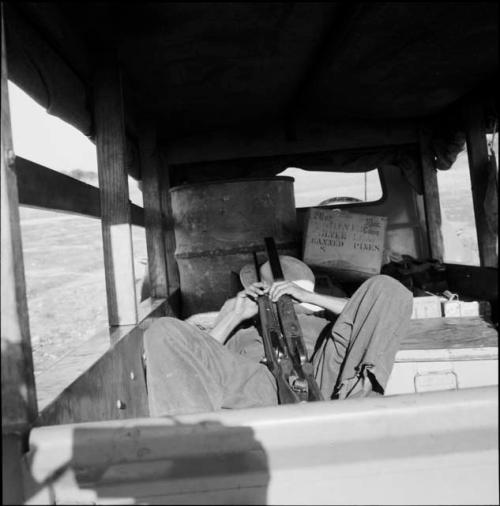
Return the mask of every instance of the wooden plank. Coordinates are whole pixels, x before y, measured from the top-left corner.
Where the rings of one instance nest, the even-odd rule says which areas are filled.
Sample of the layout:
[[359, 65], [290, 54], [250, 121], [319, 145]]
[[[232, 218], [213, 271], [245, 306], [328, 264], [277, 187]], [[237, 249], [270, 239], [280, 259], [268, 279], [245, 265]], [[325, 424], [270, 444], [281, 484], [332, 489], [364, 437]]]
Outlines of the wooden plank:
[[442, 223], [437, 176], [437, 170], [434, 166], [432, 154], [430, 146], [430, 132], [425, 127], [421, 127], [419, 131], [419, 135], [422, 175], [424, 204], [430, 257], [437, 260], [443, 261], [444, 246], [441, 228]]
[[[20, 204], [38, 207], [50, 210], [68, 212], [101, 219], [100, 192], [98, 188], [46, 167], [21, 157], [16, 157], [15, 166]], [[144, 213], [143, 208], [131, 203], [131, 224], [144, 227]]]
[[[480, 261], [481, 266], [498, 267], [498, 252], [497, 247], [498, 231], [489, 226], [487, 218], [487, 212], [492, 212], [492, 209], [485, 210], [485, 203], [489, 179], [489, 165], [485, 123], [484, 116], [484, 110], [481, 104], [476, 102], [470, 102], [464, 106], [463, 113], [464, 117], [468, 158], [469, 163], [475, 219]], [[491, 200], [497, 205], [497, 197]], [[496, 186], [493, 190], [497, 193]]]
[[2, 504], [24, 504], [25, 495], [21, 463], [22, 456], [25, 450], [24, 442], [38, 411], [37, 406], [29, 325], [18, 203], [18, 196], [10, 116], [4, 22], [4, 3], [1, 8], [1, 151], [0, 155], [1, 211], [1, 349], [2, 441]]
[[35, 425], [48, 425], [88, 421], [97, 421], [114, 419], [131, 418], [139, 416], [148, 416], [147, 394], [141, 360], [142, 348], [142, 334], [136, 328], [123, 339], [110, 349], [99, 359], [97, 363], [80, 376], [77, 381], [67, 387], [62, 394], [42, 411]]
[[170, 190], [170, 170], [163, 153], [160, 153], [160, 160], [162, 165], [160, 185], [160, 190], [161, 206], [163, 217], [163, 226], [165, 242], [165, 254], [167, 266], [168, 292], [171, 298], [169, 301], [176, 312], [179, 310], [180, 286], [179, 273], [177, 263], [175, 256], [175, 251], [176, 247]]
[[[151, 321], [164, 315], [168, 308], [168, 304], [165, 299], [153, 299], [149, 298], [139, 305], [139, 318], [141, 322], [138, 327], [134, 326], [106, 327], [78, 346], [46, 370], [37, 376], [37, 395], [39, 409], [41, 413], [51, 404], [64, 395], [65, 390], [74, 383], [82, 381], [92, 367], [99, 362], [112, 346], [133, 332], [137, 335], [136, 328], [144, 329]], [[102, 399], [97, 401], [102, 403]]]
[[21, 157], [16, 157], [16, 170], [20, 204], [34, 206], [57, 211], [73, 212], [89, 216], [101, 218], [99, 189], [95, 187]]
[[144, 209], [147, 250], [150, 293], [155, 298], [168, 296], [168, 278], [165, 254], [165, 243], [160, 193], [160, 174], [161, 170], [156, 141], [156, 131], [150, 126], [145, 126], [142, 130], [139, 141]]
[[94, 86], [94, 107], [99, 183], [101, 195], [102, 229], [109, 323], [111, 326], [137, 323], [137, 308], [131, 228], [130, 208], [128, 196], [128, 182], [125, 164], [126, 160], [126, 145], [121, 78], [117, 64], [113, 59], [109, 58], [97, 68]]
[[19, 217], [17, 184], [14, 164], [15, 160], [12, 139], [8, 90], [6, 52], [3, 26], [4, 22], [3, 3], [2, 6], [2, 42], [1, 85], [1, 280], [1, 355], [2, 431], [6, 433], [16, 431], [25, 432], [37, 414], [37, 408], [26, 291], [22, 245]]
[[[75, 381], [66, 387], [62, 394], [41, 411], [34, 425], [47, 425], [118, 419], [148, 416], [147, 392], [141, 359], [142, 355], [143, 332], [138, 326], [132, 328], [127, 335], [110, 347], [108, 342], [108, 349], [102, 356]], [[73, 352], [66, 360], [67, 365], [71, 359], [74, 365], [78, 362], [80, 352], [85, 354], [83, 350]], [[101, 336], [101, 345], [105, 346], [104, 340], [106, 336]], [[87, 354], [91, 352], [86, 344], [85, 349]], [[95, 338], [92, 344], [97, 344]]]
[[130, 202], [130, 221], [132, 225], [136, 225], [141, 227], [145, 227], [144, 209]]
[[411, 320], [409, 330], [402, 342], [400, 349], [404, 350], [415, 349], [447, 349], [470, 348], [498, 347], [498, 332], [493, 324], [480, 317], [442, 317], [436, 318], [415, 319]]
[[[152, 322], [165, 314], [166, 300], [150, 299], [141, 305], [145, 312], [140, 324], [135, 326], [123, 326], [110, 330], [106, 329], [80, 345], [37, 378], [41, 410], [35, 425], [48, 425], [132, 418], [149, 415], [145, 378], [142, 365], [143, 341], [144, 332]], [[122, 401], [119, 408], [117, 402]]]

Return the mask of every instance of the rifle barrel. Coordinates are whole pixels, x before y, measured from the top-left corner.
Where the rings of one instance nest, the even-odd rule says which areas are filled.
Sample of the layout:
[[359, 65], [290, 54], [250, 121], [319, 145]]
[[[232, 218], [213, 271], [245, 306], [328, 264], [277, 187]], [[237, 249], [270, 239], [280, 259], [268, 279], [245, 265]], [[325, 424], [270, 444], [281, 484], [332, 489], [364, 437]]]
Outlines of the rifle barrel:
[[275, 281], [280, 281], [284, 280], [284, 277], [274, 239], [275, 238], [269, 237], [264, 238], [272, 274]]

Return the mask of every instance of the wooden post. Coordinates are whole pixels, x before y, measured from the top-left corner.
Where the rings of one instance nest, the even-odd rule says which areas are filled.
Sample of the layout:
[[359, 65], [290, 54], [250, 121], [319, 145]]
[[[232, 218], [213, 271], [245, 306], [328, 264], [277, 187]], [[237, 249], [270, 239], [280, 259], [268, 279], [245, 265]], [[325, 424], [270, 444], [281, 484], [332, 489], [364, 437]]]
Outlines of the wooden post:
[[429, 251], [431, 257], [442, 262], [443, 261], [444, 249], [441, 227], [442, 222], [437, 175], [437, 170], [434, 166], [432, 152], [430, 146], [430, 131], [426, 128], [422, 126], [419, 130], [419, 137], [421, 161], [424, 204], [425, 210]]
[[24, 501], [23, 484], [20, 465], [23, 448], [23, 441], [37, 415], [37, 405], [28, 315], [18, 203], [17, 183], [14, 167], [14, 158], [10, 118], [4, 24], [3, 3], [1, 9], [2, 38], [1, 47], [1, 381], [2, 403], [2, 475], [3, 481], [2, 504], [20, 504]]
[[[485, 203], [489, 180], [495, 185], [494, 192], [497, 193], [496, 178], [489, 178], [489, 166], [484, 111], [482, 105], [476, 102], [472, 102], [465, 105], [463, 110], [470, 175], [479, 253], [480, 265], [486, 267], [498, 267], [498, 253], [497, 248], [498, 232], [488, 225], [487, 214]], [[492, 200], [497, 203], [497, 197]]]
[[165, 252], [165, 242], [163, 230], [163, 224], [160, 193], [160, 163], [156, 143], [156, 131], [151, 127], [145, 125], [140, 136], [139, 144], [141, 167], [145, 225], [151, 298], [168, 298], [168, 282]]
[[[170, 191], [170, 174], [168, 165], [165, 157], [162, 153], [160, 156], [161, 164], [161, 177], [160, 186], [161, 206], [163, 214], [164, 223], [165, 251], [168, 279], [168, 293], [170, 297], [178, 298], [180, 286], [179, 273], [175, 256], [175, 252], [176, 246], [174, 230], [174, 224], [172, 212]], [[175, 309], [178, 309], [179, 300], [171, 300]]]
[[94, 116], [95, 120], [99, 183], [101, 199], [102, 227], [109, 326], [135, 324], [138, 320], [131, 227], [130, 208], [126, 167], [126, 143], [120, 71], [115, 58], [110, 58], [97, 68], [94, 86]]

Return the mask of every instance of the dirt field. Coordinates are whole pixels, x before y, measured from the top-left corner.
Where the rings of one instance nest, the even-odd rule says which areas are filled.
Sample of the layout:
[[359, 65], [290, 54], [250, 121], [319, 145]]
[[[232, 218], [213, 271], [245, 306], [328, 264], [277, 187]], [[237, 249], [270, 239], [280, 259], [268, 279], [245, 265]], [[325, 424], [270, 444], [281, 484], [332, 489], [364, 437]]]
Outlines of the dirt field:
[[[33, 351], [35, 374], [42, 372], [74, 347], [107, 325], [107, 317], [105, 283], [102, 250], [102, 241], [100, 220], [31, 208], [21, 207], [21, 223], [31, 335]], [[139, 227], [132, 227], [136, 276], [137, 283], [141, 281], [145, 266], [140, 262], [147, 257], [144, 230]]]

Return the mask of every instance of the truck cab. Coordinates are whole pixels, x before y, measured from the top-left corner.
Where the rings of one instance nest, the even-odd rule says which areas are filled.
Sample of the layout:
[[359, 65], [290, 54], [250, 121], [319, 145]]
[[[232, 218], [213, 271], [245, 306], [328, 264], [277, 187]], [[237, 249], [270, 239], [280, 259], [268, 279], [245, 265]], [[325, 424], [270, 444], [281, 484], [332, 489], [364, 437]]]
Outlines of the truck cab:
[[[498, 4], [493, 2], [375, 3], [222, 3], [80, 4], [16, 2], [2, 4], [2, 414], [4, 502], [31, 504], [218, 504], [490, 503], [498, 501], [498, 224], [498, 142]], [[238, 272], [255, 251], [264, 260], [263, 237], [274, 235], [280, 253], [302, 258], [309, 216], [313, 209], [380, 217], [387, 221], [380, 271], [398, 279], [414, 292], [414, 313], [383, 397], [309, 403], [156, 418], [150, 416], [143, 350], [143, 334], [156, 319], [169, 316], [209, 325], [223, 302], [240, 290]], [[34, 372], [25, 269], [19, 206], [92, 217], [101, 223], [107, 324], [40, 374]], [[13, 148], [8, 80], [20, 87], [50, 113], [75, 127], [96, 144], [99, 188], [15, 154]], [[318, 291], [351, 295], [360, 283], [339, 281], [334, 271], [314, 268]], [[146, 246], [145, 275], [136, 272], [131, 227], [144, 229]], [[128, 176], [140, 183], [143, 206], [130, 202]]]

